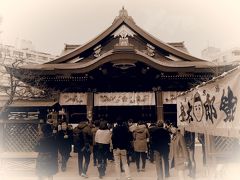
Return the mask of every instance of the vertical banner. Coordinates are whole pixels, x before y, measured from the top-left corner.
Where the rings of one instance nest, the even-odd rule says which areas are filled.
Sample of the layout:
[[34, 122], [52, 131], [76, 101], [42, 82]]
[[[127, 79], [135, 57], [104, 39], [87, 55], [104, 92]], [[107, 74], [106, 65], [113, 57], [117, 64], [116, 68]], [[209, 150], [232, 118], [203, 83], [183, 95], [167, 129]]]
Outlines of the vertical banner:
[[178, 126], [183, 126], [186, 130], [194, 132], [204, 133], [208, 133], [210, 135], [222, 136], [233, 137], [240, 137], [240, 106], [239, 102], [240, 96], [240, 69], [237, 68], [224, 76], [223, 75], [215, 79], [210, 81], [201, 87], [197, 87], [192, 91], [181, 96], [177, 97], [177, 106]]
[[155, 94], [152, 92], [118, 92], [116, 93], [98, 93], [94, 94], [94, 106], [135, 106], [142, 105], [140, 106], [149, 105], [155, 105]]

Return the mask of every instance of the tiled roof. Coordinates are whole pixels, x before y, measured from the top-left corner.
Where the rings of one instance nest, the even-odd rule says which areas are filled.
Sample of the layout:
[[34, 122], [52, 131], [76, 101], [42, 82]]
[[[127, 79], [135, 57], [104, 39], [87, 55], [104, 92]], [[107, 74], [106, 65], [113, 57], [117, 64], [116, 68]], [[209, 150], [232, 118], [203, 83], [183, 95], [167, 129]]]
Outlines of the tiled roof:
[[167, 44], [172, 46], [184, 52], [189, 54], [188, 50], [187, 49], [184, 44], [184, 42], [168, 42]]
[[[203, 61], [203, 60], [196, 57], [189, 55], [183, 43], [171, 43], [169, 44], [162, 41], [154, 37], [135, 24], [135, 23], [132, 18], [128, 15], [125, 9], [123, 8], [111, 26], [90, 41], [78, 47], [74, 45], [68, 45], [66, 46], [67, 50], [69, 50], [65, 55], [65, 53], [60, 57], [52, 61], [48, 62], [48, 64], [53, 64], [62, 63], [80, 56], [82, 53], [92, 48], [105, 38], [113, 33], [113, 32], [124, 24], [126, 25], [132, 30], [148, 41], [154, 46], [164, 50], [175, 56], [187, 61]], [[72, 48], [77, 47], [74, 49]]]
[[14, 102], [7, 107], [51, 107], [55, 105], [55, 104], [59, 102], [51, 100], [46, 101], [48, 100], [36, 100], [38, 101], [34, 100], [14, 100], [16, 101], [12, 101]]

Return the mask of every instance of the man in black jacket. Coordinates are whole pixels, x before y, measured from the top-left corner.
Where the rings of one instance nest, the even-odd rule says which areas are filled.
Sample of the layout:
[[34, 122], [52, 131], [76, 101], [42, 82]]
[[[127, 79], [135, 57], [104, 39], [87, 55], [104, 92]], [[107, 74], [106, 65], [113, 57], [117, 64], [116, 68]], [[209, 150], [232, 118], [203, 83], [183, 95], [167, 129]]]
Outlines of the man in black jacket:
[[[81, 121], [78, 126], [74, 129], [74, 152], [77, 152], [78, 154], [78, 161], [79, 171], [79, 175], [86, 178], [88, 177], [87, 174], [88, 166], [90, 162], [91, 149], [90, 146], [92, 146], [92, 134], [90, 126], [89, 127], [88, 122], [87, 120], [85, 121]], [[84, 165], [83, 162], [84, 158], [85, 160]]]
[[125, 172], [125, 174], [128, 180], [131, 180], [130, 171], [127, 162], [127, 151], [130, 145], [130, 134], [127, 126], [123, 124], [123, 122], [121, 118], [118, 118], [117, 121], [117, 126], [113, 128], [112, 135], [113, 154], [114, 154], [115, 165], [117, 176], [118, 176], [117, 179], [120, 179], [121, 174], [120, 163], [121, 161]]
[[[151, 139], [152, 143], [152, 147], [154, 151], [154, 155], [156, 164], [156, 168], [158, 179], [159, 180], [165, 179], [164, 176], [165, 173], [165, 177], [169, 177], [169, 165], [168, 160], [169, 150], [170, 136], [169, 132], [165, 129], [163, 127], [163, 121], [162, 123], [161, 121], [157, 123], [157, 127], [155, 128], [151, 134], [152, 135]], [[163, 160], [164, 162], [164, 166], [165, 172], [163, 172], [162, 161]]]

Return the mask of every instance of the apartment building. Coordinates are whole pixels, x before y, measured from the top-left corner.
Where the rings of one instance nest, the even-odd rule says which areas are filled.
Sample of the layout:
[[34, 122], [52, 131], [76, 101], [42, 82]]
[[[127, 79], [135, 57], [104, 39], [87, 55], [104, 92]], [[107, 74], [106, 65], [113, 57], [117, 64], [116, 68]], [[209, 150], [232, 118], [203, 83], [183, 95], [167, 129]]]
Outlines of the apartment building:
[[0, 109], [3, 103], [4, 104], [5, 103], [1, 102], [6, 100], [6, 94], [4, 90], [5, 88], [10, 86], [9, 83], [10, 83], [9, 78], [9, 74], [7, 74], [4, 66], [17, 66], [17, 63], [20, 63], [21, 65], [34, 64], [42, 64], [53, 60], [58, 57], [57, 56], [47, 53], [37, 51], [33, 49], [30, 43], [28, 43], [27, 47], [26, 45], [21, 47], [15, 46], [10, 45], [0, 44], [0, 76], [1, 74], [0, 83], [0, 99], [1, 103], [0, 104]]
[[201, 52], [202, 58], [213, 62], [217, 64], [230, 64], [228, 63], [235, 64], [239, 64], [240, 62], [240, 48], [236, 47], [228, 50], [222, 51], [218, 48], [212, 47], [208, 47]]

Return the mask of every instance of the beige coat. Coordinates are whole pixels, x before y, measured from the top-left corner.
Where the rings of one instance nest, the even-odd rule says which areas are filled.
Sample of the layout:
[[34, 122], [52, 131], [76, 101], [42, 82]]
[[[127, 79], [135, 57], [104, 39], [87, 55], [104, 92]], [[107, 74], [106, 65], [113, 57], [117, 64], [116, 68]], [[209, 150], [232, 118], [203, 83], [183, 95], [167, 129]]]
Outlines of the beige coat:
[[147, 139], [149, 138], [149, 134], [148, 130], [145, 125], [138, 125], [134, 131], [133, 133], [134, 143], [134, 151], [139, 152], [146, 152], [148, 150], [147, 145]]
[[170, 146], [170, 155], [169, 153], [170, 164], [172, 164], [174, 159], [174, 165], [175, 169], [179, 170], [183, 170], [187, 167], [184, 164], [184, 162], [188, 162], [189, 160], [189, 153], [188, 155], [186, 144], [183, 135], [179, 132], [177, 132], [175, 136], [172, 138]]

